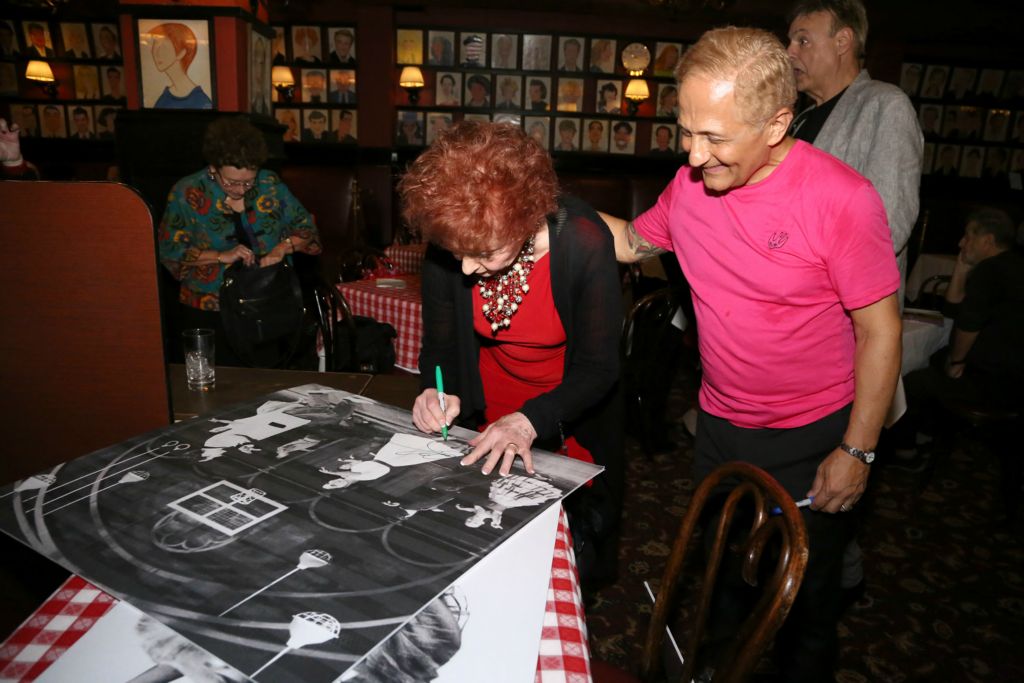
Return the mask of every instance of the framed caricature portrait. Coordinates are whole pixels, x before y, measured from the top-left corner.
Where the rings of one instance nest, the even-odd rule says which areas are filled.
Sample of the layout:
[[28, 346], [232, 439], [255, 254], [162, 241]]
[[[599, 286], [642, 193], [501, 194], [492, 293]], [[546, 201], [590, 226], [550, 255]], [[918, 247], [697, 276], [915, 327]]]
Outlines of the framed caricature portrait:
[[69, 105], [70, 123], [70, 132], [69, 137], [73, 139], [86, 140], [90, 140], [95, 139], [95, 133], [92, 110], [90, 106], [76, 105]]
[[937, 104], [926, 103], [919, 106], [919, 124], [924, 137], [931, 138], [940, 136], [940, 123], [942, 112], [942, 107]]
[[526, 76], [526, 90], [527, 100], [524, 108], [530, 111], [539, 112], [550, 110], [551, 79], [547, 77]]
[[675, 124], [656, 123], [652, 126], [649, 153], [651, 156], [675, 156], [676, 152], [676, 144], [677, 130]]
[[272, 41], [272, 59], [274, 65], [285, 64], [288, 60], [287, 56], [285, 27], [281, 26], [273, 26], [274, 35]]
[[322, 143], [335, 142], [336, 138], [335, 133], [329, 129], [329, 124], [328, 111], [324, 109], [307, 109], [302, 111], [303, 123], [301, 141], [311, 143]]
[[901, 69], [900, 87], [908, 96], [913, 97], [917, 95], [920, 88], [922, 73], [922, 65], [918, 63], [903, 63]]
[[423, 63], [423, 33], [421, 30], [407, 29], [398, 29], [396, 32], [396, 60], [398, 64], [411, 64], [418, 65]]
[[409, 111], [397, 111], [396, 138], [396, 144], [403, 146], [422, 146], [425, 140], [424, 133], [424, 114], [421, 112]]
[[17, 73], [14, 63], [0, 63], [0, 95], [9, 96], [17, 95], [18, 91]]
[[142, 102], [143, 108], [171, 109], [212, 109], [215, 94], [213, 86], [211, 45], [209, 20], [175, 20], [138, 18], [137, 24]]
[[334, 133], [337, 141], [342, 144], [356, 144], [358, 136], [357, 125], [357, 111], [350, 109], [342, 109], [331, 111], [331, 129]]
[[506, 110], [517, 110], [522, 108], [522, 77], [511, 75], [496, 75], [496, 101], [495, 108]]
[[328, 58], [328, 63], [333, 66], [339, 66], [352, 67], [356, 66], [356, 36], [354, 27], [330, 27], [328, 31], [330, 51]]
[[679, 114], [678, 103], [678, 89], [675, 84], [667, 83], [661, 83], [658, 85], [657, 98], [656, 116], [677, 119]]
[[301, 100], [304, 103], [319, 104], [327, 104], [327, 73], [325, 69], [301, 69]]
[[95, 23], [91, 25], [96, 58], [103, 60], [120, 60], [122, 57], [119, 32], [117, 24], [103, 23], [97, 24]]
[[634, 154], [635, 148], [635, 128], [632, 122], [623, 120], [619, 120], [612, 123], [611, 141], [610, 150], [612, 154]]
[[580, 129], [581, 119], [564, 117], [555, 118], [555, 140], [553, 151], [572, 152], [579, 151]]
[[463, 106], [474, 108], [489, 108], [491, 105], [491, 79], [489, 74], [485, 73], [468, 73], [466, 76], [466, 86], [464, 96], [464, 102]]
[[975, 94], [980, 97], [997, 97], [1002, 88], [1003, 81], [1005, 77], [1005, 71], [1001, 69], [984, 69], [981, 72]]
[[616, 47], [616, 41], [612, 39], [600, 38], [590, 40], [590, 48], [589, 71], [593, 73], [614, 73], [615, 69]]
[[432, 144], [439, 134], [452, 126], [453, 122], [451, 114], [446, 112], [432, 112], [427, 114], [426, 143], [428, 145]]
[[112, 65], [100, 66], [101, 76], [100, 75], [102, 96], [101, 99], [109, 101], [121, 101], [125, 99], [125, 95], [123, 81], [123, 67]]
[[67, 138], [66, 128], [65, 109], [64, 105], [54, 104], [40, 104], [38, 107], [40, 126], [40, 136], [44, 138]]
[[986, 148], [984, 162], [982, 172], [983, 177], [990, 178], [1000, 178], [1006, 175], [1009, 163], [1010, 149], [1003, 147], [994, 146]]
[[333, 104], [357, 104], [356, 78], [356, 71], [353, 69], [331, 69], [329, 73], [329, 88], [328, 101]]
[[528, 34], [523, 36], [523, 70], [529, 70], [548, 71], [551, 67], [551, 57], [552, 35]]
[[962, 152], [959, 175], [966, 178], [980, 178], [982, 173], [983, 155], [983, 148], [978, 146], [965, 146]]
[[653, 72], [655, 76], [662, 77], [672, 77], [677, 63], [682, 54], [683, 47], [681, 43], [667, 42], [656, 42], [655, 57], [653, 63]]
[[1015, 99], [1024, 99], [1024, 70], [1010, 70], [1007, 74], [1001, 95], [1002, 99], [1010, 100]]
[[101, 96], [99, 69], [93, 65], [73, 65], [73, 74], [76, 99], [93, 100], [99, 100]]
[[604, 153], [608, 151], [609, 131], [611, 121], [604, 119], [586, 119], [584, 122], [583, 135], [583, 141], [581, 151], [595, 153]]
[[941, 65], [929, 65], [925, 73], [925, 80], [921, 92], [921, 98], [937, 99], [942, 97], [945, 92], [947, 80], [949, 76], [949, 68]]
[[264, 34], [254, 26], [250, 25], [249, 36], [249, 75], [250, 79], [249, 96], [249, 111], [254, 114], [271, 115], [271, 97], [273, 90], [271, 83], [272, 55], [272, 38]]
[[1009, 133], [1010, 117], [1011, 111], [1003, 109], [990, 109], [988, 113], [982, 137], [983, 140], [990, 142], [1005, 142]]
[[1024, 149], [1018, 148], [1013, 150], [1010, 162], [1010, 173], [1020, 173], [1024, 172]]
[[285, 142], [299, 142], [301, 135], [299, 119], [300, 114], [298, 109], [286, 108], [279, 108], [275, 110], [275, 117], [278, 122], [285, 127], [282, 137]]
[[582, 112], [582, 107], [584, 87], [584, 80], [581, 78], [558, 78], [556, 110], [566, 112]]
[[557, 70], [565, 72], [583, 72], [583, 45], [586, 39], [576, 36], [564, 36], [559, 39], [558, 64]]
[[524, 128], [527, 134], [536, 141], [544, 150], [550, 150], [550, 117], [525, 116], [523, 124]]
[[960, 158], [960, 146], [951, 144], [943, 144], [938, 147], [937, 155], [934, 161], [932, 169], [932, 175], [947, 176], [954, 176], [958, 175], [959, 162]]
[[461, 106], [462, 80], [462, 74], [458, 72], [438, 72], [436, 76], [435, 104], [439, 106]]
[[63, 50], [63, 56], [68, 59], [78, 60], [92, 58], [92, 52], [90, 47], [85, 24], [81, 23], [61, 23], [60, 26], [62, 38]]
[[291, 30], [292, 60], [299, 63], [310, 64], [323, 64], [323, 53], [319, 26], [293, 26]]
[[459, 58], [461, 67], [474, 68], [482, 68], [486, 66], [487, 62], [487, 34], [482, 32], [464, 32], [460, 34], [460, 54]]
[[622, 81], [616, 80], [598, 80], [596, 84], [596, 98], [595, 109], [597, 113], [616, 114], [621, 114], [622, 90]]
[[116, 129], [116, 118], [120, 107], [105, 105], [97, 105], [93, 107], [96, 136], [98, 140], [114, 140]]
[[455, 33], [452, 31], [429, 31], [428, 36], [428, 48], [427, 63], [432, 66], [444, 66], [449, 67], [455, 65], [455, 52], [454, 48], [455, 40]]
[[513, 113], [505, 113], [496, 113], [493, 118], [494, 123], [497, 123], [513, 125], [522, 128], [522, 115]]
[[1019, 144], [1024, 142], [1024, 111], [1018, 111], [1016, 114], [1012, 130], [1010, 136], [1011, 141]]
[[960, 100], [973, 91], [977, 70], [972, 68], [957, 67], [953, 69], [947, 94], [955, 99]]
[[516, 69], [518, 64], [518, 35], [500, 33], [491, 35], [491, 67], [497, 69]]
[[8, 58], [12, 58], [18, 55], [19, 51], [17, 39], [17, 34], [14, 25], [11, 21], [0, 19], [0, 57]]
[[22, 23], [25, 41], [25, 53], [30, 59], [40, 57], [45, 59], [49, 59], [55, 57], [52, 40], [47, 22], [43, 21], [26, 21]]
[[36, 107], [30, 103], [11, 104], [11, 115], [13, 120], [19, 127], [19, 133], [21, 137], [38, 137], [40, 133]]

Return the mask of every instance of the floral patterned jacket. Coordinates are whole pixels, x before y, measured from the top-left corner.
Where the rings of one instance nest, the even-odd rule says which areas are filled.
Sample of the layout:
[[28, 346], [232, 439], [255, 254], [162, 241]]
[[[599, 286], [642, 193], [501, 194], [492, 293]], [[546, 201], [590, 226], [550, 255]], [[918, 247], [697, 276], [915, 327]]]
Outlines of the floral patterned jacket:
[[[171, 190], [158, 234], [160, 260], [181, 284], [179, 299], [181, 303], [204, 310], [219, 310], [219, 293], [226, 265], [218, 263], [192, 265], [202, 250], [226, 251], [236, 246], [234, 214], [226, 203], [227, 196], [218, 183], [208, 177], [207, 170], [203, 169], [178, 181]], [[321, 250], [318, 233], [312, 217], [274, 172], [262, 170], [258, 173], [255, 186], [246, 193], [244, 219], [256, 237], [255, 252], [261, 257], [288, 236], [310, 240], [302, 251], [317, 255]]]

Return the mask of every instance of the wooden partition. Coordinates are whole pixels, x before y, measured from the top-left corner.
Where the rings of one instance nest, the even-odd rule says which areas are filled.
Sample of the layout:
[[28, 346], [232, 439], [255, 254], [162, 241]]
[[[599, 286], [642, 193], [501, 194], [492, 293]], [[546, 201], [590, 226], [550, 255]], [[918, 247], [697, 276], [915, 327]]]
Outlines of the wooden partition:
[[0, 426], [4, 441], [0, 456], [0, 482], [8, 482], [145, 431], [169, 424], [170, 414], [157, 287], [157, 265], [152, 217], [146, 203], [131, 189], [121, 184], [1, 181], [0, 210], [5, 246], [0, 251]]

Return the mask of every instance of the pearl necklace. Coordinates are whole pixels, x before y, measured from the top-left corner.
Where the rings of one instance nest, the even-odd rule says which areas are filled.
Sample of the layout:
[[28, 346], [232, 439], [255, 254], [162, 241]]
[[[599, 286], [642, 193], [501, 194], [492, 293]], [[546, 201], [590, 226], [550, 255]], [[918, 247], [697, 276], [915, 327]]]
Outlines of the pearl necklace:
[[511, 317], [515, 314], [529, 290], [527, 279], [534, 266], [533, 258], [535, 237], [531, 237], [524, 245], [513, 264], [500, 275], [488, 277], [481, 277], [478, 284], [480, 293], [484, 301], [482, 308], [483, 315], [490, 324], [492, 333], [496, 335], [499, 330], [510, 326]]

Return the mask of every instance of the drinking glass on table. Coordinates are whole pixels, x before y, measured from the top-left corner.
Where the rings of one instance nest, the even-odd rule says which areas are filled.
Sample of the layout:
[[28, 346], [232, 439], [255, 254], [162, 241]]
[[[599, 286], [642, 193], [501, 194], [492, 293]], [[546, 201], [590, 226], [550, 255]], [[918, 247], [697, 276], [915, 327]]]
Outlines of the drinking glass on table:
[[182, 334], [188, 389], [206, 392], [215, 386], [215, 335], [214, 330], [205, 328], [183, 330]]

